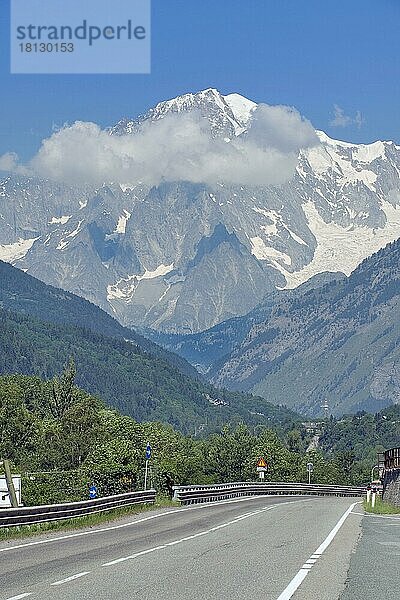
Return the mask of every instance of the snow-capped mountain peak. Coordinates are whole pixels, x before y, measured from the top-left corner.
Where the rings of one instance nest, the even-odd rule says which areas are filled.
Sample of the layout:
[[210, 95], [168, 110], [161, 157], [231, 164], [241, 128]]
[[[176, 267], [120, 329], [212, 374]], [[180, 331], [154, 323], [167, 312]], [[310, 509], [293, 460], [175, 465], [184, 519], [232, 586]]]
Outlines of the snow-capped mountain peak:
[[240, 95], [235, 93], [224, 96], [216, 88], [209, 88], [195, 93], [187, 93], [165, 101], [160, 102], [141, 117], [134, 119], [123, 119], [110, 129], [111, 134], [122, 135], [136, 133], [142, 123], [161, 119], [170, 114], [197, 112], [208, 121], [214, 136], [219, 137], [228, 137], [237, 136], [244, 132], [252, 114], [257, 104]]
[[[317, 273], [337, 270], [348, 274], [366, 257], [400, 236], [400, 147], [391, 142], [377, 141], [371, 144], [356, 144], [332, 139], [321, 131], [316, 131], [320, 143], [299, 153], [296, 171], [292, 179], [281, 185], [235, 185], [224, 180], [216, 184], [182, 181], [163, 182], [155, 188], [137, 181], [120, 182], [91, 189], [55, 184], [48, 180], [7, 177], [0, 182], [0, 257], [49, 283], [78, 293], [116, 315], [124, 324], [184, 332], [198, 331], [250, 310], [274, 288], [296, 287]], [[109, 131], [111, 135], [134, 135], [146, 123], [174, 114], [176, 119], [194, 110], [207, 122], [214, 137], [232, 141], [247, 129], [257, 104], [236, 93], [223, 95], [214, 87], [161, 102], [141, 117], [122, 120]]]
[[392, 141], [380, 141], [380, 140], [367, 144], [356, 144], [330, 138], [326, 133], [320, 130], [316, 130], [316, 134], [322, 143], [335, 148], [344, 148], [352, 150], [352, 157], [360, 162], [369, 163], [378, 158], [385, 159], [385, 149], [387, 145], [391, 146], [394, 145]]
[[224, 104], [223, 97], [217, 89], [213, 88], [209, 88], [195, 93], [188, 93], [169, 100], [158, 103], [151, 111], [153, 118], [161, 117], [171, 112], [179, 112], [191, 110], [208, 103], [211, 104], [215, 104], [224, 111]]
[[236, 120], [244, 126], [247, 125], [254, 111], [257, 107], [257, 104], [243, 96], [235, 93], [234, 93], [223, 96], [223, 98], [230, 108]]

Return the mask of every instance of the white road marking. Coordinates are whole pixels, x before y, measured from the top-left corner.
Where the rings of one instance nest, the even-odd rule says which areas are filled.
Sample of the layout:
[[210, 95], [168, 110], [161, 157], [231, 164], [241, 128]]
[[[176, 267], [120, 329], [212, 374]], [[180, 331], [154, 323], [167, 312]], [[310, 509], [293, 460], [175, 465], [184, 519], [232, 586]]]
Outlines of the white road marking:
[[226, 524], [222, 524], [218, 526], [214, 526], [214, 527], [209, 530], [211, 531], [216, 531], [223, 528], [227, 527], [230, 523], [224, 523]]
[[400, 521], [400, 515], [397, 517], [393, 515], [394, 516], [387, 515], [383, 515], [371, 513], [361, 513], [353, 511], [352, 514], [363, 516], [371, 517], [375, 517], [387, 519], [398, 520]]
[[252, 516], [256, 514], [258, 514], [262, 511], [256, 511], [256, 512], [243, 515], [239, 516], [235, 518], [235, 521], [238, 521], [246, 519], [250, 516]]
[[280, 595], [278, 600], [289, 600], [300, 586], [303, 581], [309, 572], [308, 569], [300, 569], [298, 573], [295, 576], [281, 595]]
[[31, 593], [22, 593], [22, 594], [8, 598], [7, 600], [19, 600], [27, 597], [33, 594]]
[[322, 554], [330, 544], [345, 521], [350, 513], [351, 513], [356, 503], [353, 503], [347, 510], [339, 520], [335, 526], [315, 552], [314, 554]]
[[50, 585], [55, 586], [61, 585], [77, 579], [82, 577], [90, 573], [91, 572], [82, 572], [68, 577], [62, 580], [57, 581], [50, 584]]
[[[199, 505], [181, 508], [150, 516], [126, 523], [94, 530], [82, 531], [75, 533], [62, 536], [54, 537], [42, 540], [0, 548], [0, 553], [7, 552], [18, 549], [61, 541], [83, 536], [99, 534], [132, 526], [151, 520], [170, 515], [187, 511], [206, 509], [211, 506], [253, 501], [260, 498], [276, 498], [277, 495], [265, 495], [251, 496], [243, 498], [205, 503], [200, 506]], [[289, 504], [297, 502], [305, 502], [314, 500], [317, 498], [308, 498], [304, 499], [299, 496], [292, 495], [296, 500], [283, 503], [279, 505]]]
[[285, 504], [289, 504], [292, 502], [286, 502], [266, 507], [253, 512], [241, 515], [230, 521], [203, 531], [197, 533], [150, 549], [128, 556], [119, 558], [102, 564], [102, 567], [112, 566], [126, 561], [131, 560], [149, 553], [182, 543], [214, 532], [218, 530], [235, 524], [243, 520], [264, 512], [268, 511]]
[[[290, 600], [305, 578], [313, 565], [309, 564], [304, 564], [286, 588], [280, 595], [277, 600]], [[353, 503], [346, 511], [339, 520], [335, 526], [318, 548], [312, 555], [312, 557], [319, 557], [328, 547], [357, 503]]]
[[165, 547], [164, 545], [160, 546], [159, 546], [143, 551], [137, 553], [128, 557], [123, 557], [103, 564], [102, 566], [111, 566], [125, 561], [131, 559], [148, 554], [157, 550], [161, 549]]

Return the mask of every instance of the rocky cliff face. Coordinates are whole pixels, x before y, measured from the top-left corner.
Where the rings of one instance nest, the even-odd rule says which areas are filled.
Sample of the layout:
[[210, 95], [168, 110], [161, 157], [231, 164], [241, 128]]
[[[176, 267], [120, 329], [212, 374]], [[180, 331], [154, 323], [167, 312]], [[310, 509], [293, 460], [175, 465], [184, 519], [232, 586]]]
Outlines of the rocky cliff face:
[[[123, 325], [148, 327], [166, 332], [189, 333], [202, 331], [232, 317], [245, 314], [277, 288], [294, 288], [316, 274], [328, 271], [342, 271], [348, 275], [368, 255], [400, 236], [400, 148], [391, 142], [357, 145], [332, 140], [321, 132], [317, 132], [319, 142], [313, 147], [300, 152], [296, 171], [289, 182], [279, 185], [234, 185], [223, 180], [217, 183], [164, 182], [152, 187], [139, 182], [118, 182], [94, 188], [53, 183], [47, 180], [11, 176], [0, 181], [0, 257], [46, 282], [83, 296], [117, 317]], [[122, 120], [108, 132], [115, 136], [135, 135], [171, 113], [178, 119], [195, 111], [214, 139], [226, 142], [246, 136], [257, 105], [235, 93], [224, 97], [215, 90], [207, 90], [161, 103], [142, 117]]]

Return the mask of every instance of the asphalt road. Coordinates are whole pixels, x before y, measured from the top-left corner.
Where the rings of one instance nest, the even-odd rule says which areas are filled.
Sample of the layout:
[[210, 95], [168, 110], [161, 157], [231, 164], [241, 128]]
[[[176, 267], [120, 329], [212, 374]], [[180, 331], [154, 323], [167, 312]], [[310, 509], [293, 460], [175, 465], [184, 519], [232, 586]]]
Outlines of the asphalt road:
[[341, 600], [359, 600], [365, 598], [391, 600], [400, 600], [400, 576], [399, 572], [400, 556], [400, 516], [383, 516], [378, 516], [366, 514], [362, 522], [362, 535], [357, 546], [357, 550], [352, 556], [345, 590], [341, 596]]
[[355, 500], [343, 498], [324, 498], [268, 496], [233, 500], [142, 514], [112, 524], [83, 531], [43, 536], [0, 544], [0, 600], [20, 599], [103, 600], [140, 598], [144, 600], [211, 600], [215, 599], [266, 600], [337, 600], [344, 588], [351, 555], [359, 536], [362, 515], [353, 514]]

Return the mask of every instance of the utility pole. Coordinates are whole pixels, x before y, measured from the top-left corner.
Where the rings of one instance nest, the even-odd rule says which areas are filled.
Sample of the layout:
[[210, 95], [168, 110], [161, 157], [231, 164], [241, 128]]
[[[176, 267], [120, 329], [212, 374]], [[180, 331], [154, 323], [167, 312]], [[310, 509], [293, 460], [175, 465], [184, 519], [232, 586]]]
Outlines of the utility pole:
[[14, 509], [18, 507], [18, 502], [12, 478], [12, 475], [9, 460], [4, 460], [2, 461], [4, 468], [7, 486], [10, 499], [11, 505]]

